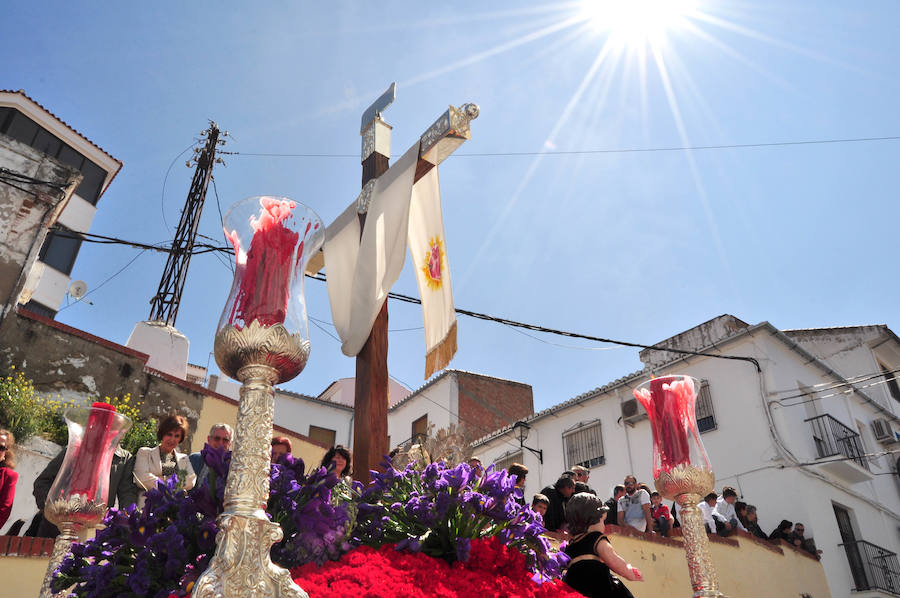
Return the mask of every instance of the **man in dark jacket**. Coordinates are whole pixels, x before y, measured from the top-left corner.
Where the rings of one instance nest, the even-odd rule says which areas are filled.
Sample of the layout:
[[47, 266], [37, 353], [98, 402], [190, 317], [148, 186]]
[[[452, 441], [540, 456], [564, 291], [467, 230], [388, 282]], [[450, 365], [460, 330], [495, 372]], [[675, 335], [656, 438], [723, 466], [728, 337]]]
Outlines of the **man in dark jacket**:
[[[137, 502], [138, 490], [133, 478], [134, 458], [128, 450], [118, 447], [115, 452], [112, 459], [109, 477], [109, 495], [108, 502], [109, 506], [113, 506], [117, 503], [119, 508], [123, 509]], [[66, 451], [63, 450], [53, 458], [35, 480], [33, 487], [33, 494], [38, 508], [42, 514], [51, 487], [61, 467]], [[51, 523], [42, 517], [37, 533], [37, 537], [47, 537], [54, 538], [59, 534], [59, 530]]]
[[617, 515], [618, 511], [618, 500], [625, 495], [625, 489], [623, 485], [619, 484], [614, 487], [613, 496], [604, 503], [608, 510], [606, 516], [606, 525], [613, 524], [618, 525]]
[[568, 499], [575, 491], [575, 481], [570, 477], [564, 475], [557, 480], [554, 486], [548, 486], [540, 492], [547, 497], [550, 503], [546, 514], [543, 519], [545, 528], [551, 533], [550, 536], [557, 537], [553, 532], [561, 532], [559, 536], [565, 536], [564, 529], [566, 521], [565, 504]]

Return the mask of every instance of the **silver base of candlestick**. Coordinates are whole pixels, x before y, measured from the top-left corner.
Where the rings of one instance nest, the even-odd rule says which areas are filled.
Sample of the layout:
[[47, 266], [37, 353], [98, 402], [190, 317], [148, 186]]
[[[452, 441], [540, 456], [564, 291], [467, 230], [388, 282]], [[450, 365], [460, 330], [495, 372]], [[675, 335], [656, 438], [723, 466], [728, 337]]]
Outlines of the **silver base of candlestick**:
[[216, 551], [207, 569], [196, 582], [192, 594], [196, 598], [308, 598], [308, 594], [292, 581], [288, 570], [271, 563], [270, 548], [284, 537], [279, 525], [268, 520], [264, 510], [269, 497], [271, 445], [274, 405], [273, 383], [291, 378], [304, 368], [309, 352], [309, 343], [290, 333], [281, 325], [263, 327], [255, 320], [243, 329], [227, 326], [215, 338], [215, 356], [220, 369], [242, 382], [232, 458], [225, 488], [224, 511], [219, 518]]

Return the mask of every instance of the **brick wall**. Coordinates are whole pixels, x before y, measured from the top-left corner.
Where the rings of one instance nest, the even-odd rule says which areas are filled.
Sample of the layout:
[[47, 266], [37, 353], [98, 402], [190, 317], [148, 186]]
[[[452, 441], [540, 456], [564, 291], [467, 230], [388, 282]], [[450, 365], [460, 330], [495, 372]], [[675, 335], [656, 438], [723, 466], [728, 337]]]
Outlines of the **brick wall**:
[[0, 536], [0, 557], [7, 556], [30, 556], [45, 557], [51, 555], [54, 544], [54, 539], [48, 538], [39, 538], [12, 536]]
[[480, 437], [500, 428], [514, 423], [533, 413], [533, 394], [531, 386], [523, 383], [460, 371], [456, 373], [458, 385], [458, 406], [460, 422], [470, 439]]

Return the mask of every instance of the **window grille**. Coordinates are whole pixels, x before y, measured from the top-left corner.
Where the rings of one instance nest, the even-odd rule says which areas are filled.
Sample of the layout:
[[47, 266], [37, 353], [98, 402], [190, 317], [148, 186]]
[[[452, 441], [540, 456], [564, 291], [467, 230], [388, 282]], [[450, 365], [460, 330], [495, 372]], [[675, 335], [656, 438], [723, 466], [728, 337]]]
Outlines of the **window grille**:
[[704, 432], [716, 429], [717, 426], [708, 381], [703, 381], [697, 397], [695, 408], [695, 413], [699, 432]]
[[510, 453], [508, 453], [495, 461], [494, 460], [495, 471], [506, 470], [514, 463], [522, 463], [523, 455], [522, 450]]
[[590, 468], [605, 464], [605, 459], [602, 439], [601, 422], [596, 422], [582, 425], [578, 428], [563, 435], [566, 458], [566, 468], [570, 469], [574, 466], [579, 465]]

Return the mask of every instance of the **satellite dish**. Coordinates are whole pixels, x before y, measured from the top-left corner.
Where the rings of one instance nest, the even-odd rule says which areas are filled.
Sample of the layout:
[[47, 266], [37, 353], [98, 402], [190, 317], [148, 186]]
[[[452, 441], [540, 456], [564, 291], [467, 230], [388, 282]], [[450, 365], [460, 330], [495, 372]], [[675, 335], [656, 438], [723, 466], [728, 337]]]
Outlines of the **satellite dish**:
[[77, 300], [82, 298], [86, 294], [87, 290], [87, 283], [81, 280], [73, 281], [69, 288], [68, 292], [71, 297]]

